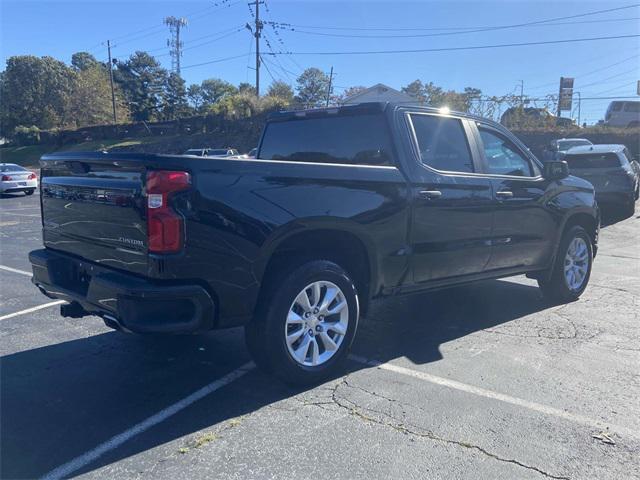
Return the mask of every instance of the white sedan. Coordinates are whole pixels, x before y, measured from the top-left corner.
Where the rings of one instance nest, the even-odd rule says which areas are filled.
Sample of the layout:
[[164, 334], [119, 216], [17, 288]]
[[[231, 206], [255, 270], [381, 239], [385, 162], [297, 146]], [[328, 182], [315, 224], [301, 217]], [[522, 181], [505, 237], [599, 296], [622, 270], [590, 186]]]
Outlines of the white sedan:
[[37, 175], [33, 172], [18, 165], [7, 163], [0, 163], [0, 193], [6, 193], [23, 192], [27, 195], [32, 195], [37, 187]]

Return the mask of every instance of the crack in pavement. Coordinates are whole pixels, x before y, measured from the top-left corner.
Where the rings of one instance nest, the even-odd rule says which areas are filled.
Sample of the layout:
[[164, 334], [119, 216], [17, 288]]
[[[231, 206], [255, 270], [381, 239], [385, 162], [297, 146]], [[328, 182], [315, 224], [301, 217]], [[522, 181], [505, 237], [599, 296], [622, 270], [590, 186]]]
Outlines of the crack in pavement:
[[[488, 457], [500, 462], [512, 464], [538, 473], [548, 478], [560, 480], [570, 480], [569, 477], [555, 475], [534, 466], [528, 465], [514, 459], [505, 458], [493, 453], [478, 445], [463, 441], [438, 436], [430, 431], [418, 431], [423, 428], [402, 421], [386, 413], [367, 407], [363, 407], [348, 399], [339, 397], [338, 390], [342, 387], [346, 387], [359, 390], [367, 394], [395, 403], [410, 405], [399, 401], [367, 390], [361, 387], [349, 383], [347, 374], [330, 389], [331, 396], [330, 400], [311, 402], [307, 402], [296, 399], [305, 406], [312, 406], [327, 410], [326, 405], [334, 405], [346, 411], [349, 415], [364, 421], [391, 428], [403, 434], [456, 446], [479, 452]], [[375, 418], [366, 414], [363, 410], [391, 419], [397, 423]]]

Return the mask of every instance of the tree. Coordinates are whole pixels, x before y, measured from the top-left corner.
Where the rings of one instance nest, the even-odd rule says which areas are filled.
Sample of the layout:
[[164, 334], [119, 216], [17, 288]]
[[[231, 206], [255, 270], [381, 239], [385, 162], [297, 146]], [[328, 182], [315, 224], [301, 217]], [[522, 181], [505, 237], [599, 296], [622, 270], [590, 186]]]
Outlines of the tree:
[[255, 86], [245, 82], [243, 82], [238, 85], [238, 92], [252, 95], [256, 95], [256, 91]]
[[[113, 123], [112, 98], [108, 72], [97, 61], [95, 64], [81, 69], [75, 74], [73, 87], [68, 106], [68, 117], [76, 127]], [[116, 114], [119, 124], [128, 121], [130, 114], [120, 89], [116, 86], [115, 90], [116, 104]]]
[[202, 89], [200, 85], [197, 84], [193, 84], [188, 87], [187, 92], [187, 97], [190, 103], [196, 111], [199, 110], [203, 102], [202, 95]]
[[329, 78], [320, 69], [311, 67], [305, 70], [296, 80], [296, 89], [297, 93], [296, 100], [306, 108], [313, 107], [322, 106], [326, 100], [326, 97], [329, 86]]
[[279, 98], [285, 100], [289, 103], [293, 102], [294, 94], [293, 90], [290, 85], [285, 82], [281, 81], [274, 81], [269, 87], [267, 92], [267, 96]]
[[230, 83], [221, 79], [214, 78], [212, 79], [207, 79], [202, 81], [200, 86], [201, 90], [202, 106], [201, 108], [207, 110], [211, 106], [227, 96], [233, 95], [238, 93], [238, 89]]
[[185, 87], [185, 82], [177, 73], [171, 72], [168, 77], [167, 83], [163, 97], [162, 108], [162, 117], [166, 120], [170, 120], [183, 117], [189, 115], [189, 106], [187, 100], [187, 91]]
[[426, 96], [425, 87], [422, 82], [418, 78], [403, 88], [402, 86], [402, 92], [406, 93], [416, 98], [416, 100], [422, 103], [426, 102]]
[[209, 111], [214, 114], [223, 116], [230, 119], [236, 119], [250, 117], [257, 113], [258, 109], [258, 98], [254, 95], [243, 93], [238, 93], [231, 95], [226, 95], [217, 102], [213, 104], [209, 107]]
[[162, 98], [168, 79], [167, 71], [161, 67], [155, 58], [145, 52], [137, 51], [126, 62], [117, 62], [117, 68], [114, 72], [114, 79], [121, 88], [128, 103], [134, 120], [139, 121], [146, 121], [158, 118], [161, 106]]
[[87, 52], [77, 52], [72, 55], [71, 64], [76, 70], [83, 71], [88, 69], [99, 65], [99, 63], [94, 56]]
[[36, 126], [41, 129], [46, 129], [64, 126], [68, 121], [66, 117], [67, 107], [73, 84], [74, 72], [62, 62], [51, 57], [15, 56], [7, 59], [7, 66], [2, 76], [0, 98], [0, 115], [1, 135], [10, 136], [17, 125]]

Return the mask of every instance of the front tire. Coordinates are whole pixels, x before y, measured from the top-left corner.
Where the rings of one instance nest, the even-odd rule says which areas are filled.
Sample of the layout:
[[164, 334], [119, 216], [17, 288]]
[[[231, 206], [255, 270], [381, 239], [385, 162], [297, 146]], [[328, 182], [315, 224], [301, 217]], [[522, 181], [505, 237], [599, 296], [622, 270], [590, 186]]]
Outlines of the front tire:
[[337, 264], [324, 260], [313, 260], [288, 270], [280, 277], [282, 281], [273, 281], [271, 285], [264, 285], [267, 289], [258, 308], [256, 317], [245, 329], [246, 344], [256, 364], [264, 370], [275, 375], [286, 383], [300, 385], [317, 384], [338, 372], [348, 353], [357, 329], [359, 310], [357, 293], [354, 283], [346, 272]]
[[554, 302], [561, 303], [567, 303], [577, 300], [586, 289], [590, 276], [593, 259], [593, 250], [591, 240], [585, 229], [577, 225], [571, 227], [563, 234], [554, 264], [550, 273], [537, 281], [544, 296]]
[[25, 190], [25, 195], [28, 196], [33, 195], [35, 190], [36, 189], [28, 189], [30, 190]]

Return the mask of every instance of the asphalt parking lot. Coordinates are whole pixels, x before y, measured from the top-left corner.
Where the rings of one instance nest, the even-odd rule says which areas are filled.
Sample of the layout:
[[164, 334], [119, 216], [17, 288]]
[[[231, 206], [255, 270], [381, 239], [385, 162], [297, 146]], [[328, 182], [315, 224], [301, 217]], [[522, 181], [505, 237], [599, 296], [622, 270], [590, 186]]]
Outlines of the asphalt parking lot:
[[41, 244], [38, 195], [0, 197], [0, 436], [1, 478], [208, 478], [368, 478], [502, 478], [515, 479], [640, 478], [640, 215], [618, 222], [611, 216], [603, 230], [590, 284], [580, 302], [553, 307], [544, 301], [533, 281], [520, 277], [377, 302], [362, 323], [345, 376], [311, 389], [291, 389], [256, 370], [250, 362], [240, 329], [214, 332], [204, 336], [147, 338], [123, 334], [106, 328], [98, 318], [68, 319], [58, 316], [58, 307], [31, 286], [27, 253]]

